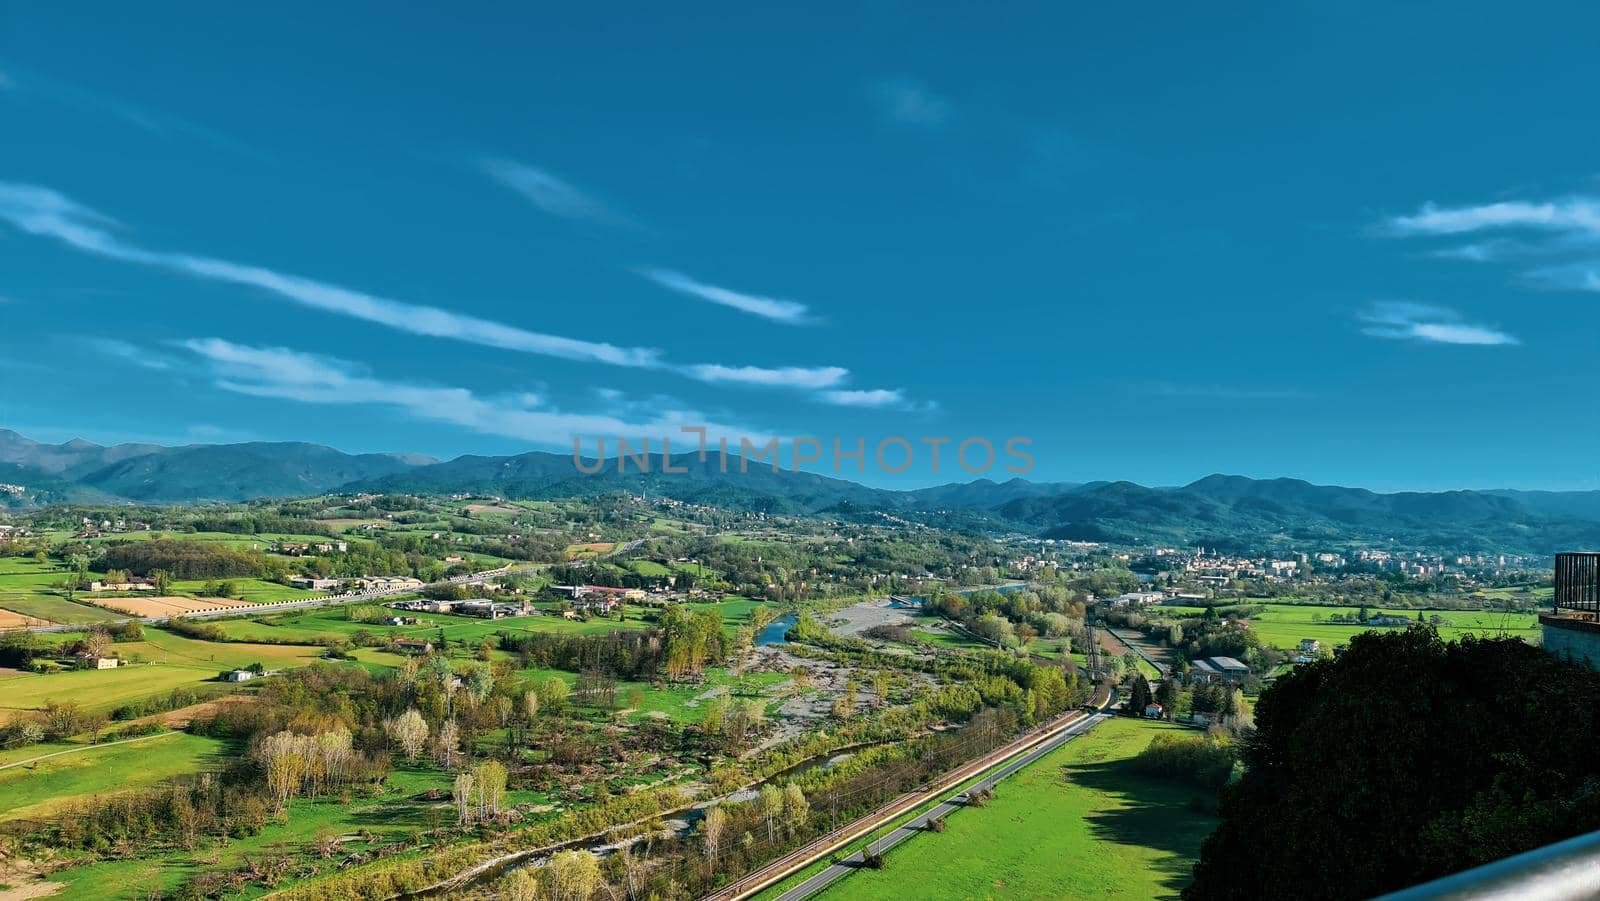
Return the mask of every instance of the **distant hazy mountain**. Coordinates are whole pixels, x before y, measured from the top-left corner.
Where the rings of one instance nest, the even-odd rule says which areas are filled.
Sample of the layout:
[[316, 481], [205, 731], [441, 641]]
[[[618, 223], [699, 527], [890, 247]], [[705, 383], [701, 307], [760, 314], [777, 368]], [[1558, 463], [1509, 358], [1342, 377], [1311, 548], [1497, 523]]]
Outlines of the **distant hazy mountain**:
[[1600, 492], [1470, 491], [1377, 493], [1365, 489], [1315, 485], [1301, 480], [1212, 475], [1181, 487], [1146, 487], [1129, 482], [1051, 483], [980, 480], [906, 491], [871, 488], [845, 479], [751, 464], [741, 472], [739, 457], [730, 457], [725, 471], [714, 453], [703, 462], [693, 453], [673, 457], [674, 474], [661, 471], [659, 456], [650, 459], [651, 472], [623, 471], [609, 458], [592, 475], [577, 471], [569, 454], [536, 452], [500, 457], [467, 455], [445, 462], [401, 454], [352, 455], [310, 443], [265, 443], [168, 447], [136, 444], [105, 447], [80, 440], [49, 446], [0, 430], [0, 483], [25, 486], [22, 492], [0, 491], [0, 507], [24, 507], [77, 501], [170, 503], [301, 496], [340, 491], [446, 494], [476, 493], [537, 500], [628, 492], [738, 509], [794, 513], [866, 513], [884, 511], [944, 524], [979, 525], [1061, 538], [1132, 543], [1189, 544], [1226, 548], [1392, 541], [1442, 548], [1546, 554], [1562, 548], [1600, 547]]
[[1552, 515], [1495, 492], [1473, 491], [1378, 493], [1363, 489], [1313, 485], [1296, 479], [1257, 480], [1236, 476], [1214, 475], [1179, 488], [1153, 489], [1126, 482], [1090, 486], [1062, 495], [1013, 501], [993, 511], [1002, 518], [1024, 524], [1049, 537], [1131, 543], [1195, 544], [1224, 549], [1254, 547], [1275, 543], [1299, 546], [1321, 542], [1369, 541], [1378, 545], [1393, 540], [1413, 545], [1474, 551], [1548, 554], [1558, 549], [1600, 546], [1600, 517]]
[[40, 444], [8, 430], [0, 430], [0, 472], [8, 473], [0, 482], [24, 485], [36, 499], [30, 505], [67, 502], [106, 502], [120, 499], [156, 503], [245, 500], [260, 497], [284, 497], [323, 493], [349, 483], [436, 462], [416, 455], [380, 454], [351, 455], [320, 445], [288, 442], [170, 447], [129, 444], [106, 447], [79, 439], [56, 445]]
[[1498, 489], [1486, 493], [1514, 499], [1527, 508], [1549, 515], [1594, 520], [1600, 520], [1600, 490], [1576, 491], [1563, 492]]

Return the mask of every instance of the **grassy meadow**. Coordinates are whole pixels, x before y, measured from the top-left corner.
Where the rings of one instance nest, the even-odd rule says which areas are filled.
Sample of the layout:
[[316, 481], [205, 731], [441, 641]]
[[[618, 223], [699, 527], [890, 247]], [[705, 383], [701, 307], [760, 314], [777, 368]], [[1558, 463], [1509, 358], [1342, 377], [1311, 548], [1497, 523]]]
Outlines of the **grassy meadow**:
[[[1346, 644], [1353, 635], [1369, 630], [1400, 627], [1379, 627], [1350, 623], [1334, 623], [1327, 621], [1334, 614], [1353, 616], [1360, 608], [1353, 606], [1331, 606], [1266, 603], [1267, 612], [1248, 618], [1252, 630], [1264, 644], [1286, 649], [1295, 649], [1301, 639], [1317, 639], [1325, 645]], [[1446, 639], [1453, 639], [1469, 633], [1482, 637], [1505, 635], [1538, 644], [1540, 633], [1536, 615], [1529, 613], [1506, 613], [1490, 611], [1422, 610], [1423, 618], [1431, 623], [1433, 616], [1440, 616], [1439, 634]], [[1400, 615], [1414, 621], [1419, 611], [1371, 606], [1368, 611], [1373, 615], [1381, 613]], [[1200, 616], [1204, 610], [1194, 607], [1166, 607], [1161, 610], [1171, 615]], [[1264, 603], [1247, 599], [1241, 603]]]
[[124, 745], [90, 746], [44, 758], [60, 748], [43, 745], [28, 749], [32, 756], [0, 771], [0, 792], [8, 801], [0, 811], [0, 821], [37, 816], [82, 798], [155, 785], [175, 776], [220, 766], [223, 740], [171, 731]]
[[819, 896], [830, 901], [904, 898], [913, 883], [917, 897], [930, 899], [1005, 898], [1175, 898], [1186, 883], [1201, 843], [1215, 825], [1215, 818], [1190, 806], [1206, 793], [1186, 785], [1153, 779], [1133, 771], [1130, 762], [1159, 730], [1178, 728], [1139, 720], [1111, 719], [997, 785], [995, 799], [984, 808], [964, 808], [948, 816], [946, 833], [923, 833], [887, 852], [883, 870], [858, 869]]

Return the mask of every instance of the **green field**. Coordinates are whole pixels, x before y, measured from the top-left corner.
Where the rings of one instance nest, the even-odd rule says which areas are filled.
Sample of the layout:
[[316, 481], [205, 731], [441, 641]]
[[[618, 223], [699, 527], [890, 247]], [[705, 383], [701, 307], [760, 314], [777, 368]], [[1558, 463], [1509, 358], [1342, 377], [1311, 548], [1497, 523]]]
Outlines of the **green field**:
[[[1303, 638], [1317, 639], [1326, 645], [1346, 644], [1353, 635], [1375, 628], [1393, 628], [1327, 622], [1333, 614], [1351, 615], [1357, 613], [1358, 607], [1277, 604], [1269, 603], [1265, 613], [1249, 617], [1251, 629], [1264, 644], [1293, 650]], [[1436, 615], [1443, 620], [1438, 630], [1442, 638], [1451, 639], [1470, 633], [1480, 636], [1497, 636], [1503, 634], [1534, 643], [1539, 642], [1540, 632], [1535, 614], [1480, 611], [1425, 611], [1420, 611], [1429, 622]], [[1369, 607], [1370, 614], [1393, 613], [1415, 621], [1418, 611]], [[1195, 615], [1199, 608], [1163, 608], [1186, 615]]]
[[119, 618], [117, 614], [84, 604], [67, 601], [56, 593], [53, 586], [68, 577], [68, 572], [56, 569], [54, 563], [37, 564], [31, 558], [11, 557], [0, 557], [0, 608], [54, 622], [71, 624], [99, 622]]
[[[233, 587], [232, 597], [253, 603], [261, 603], [302, 599], [312, 596], [313, 593], [273, 582], [250, 578], [235, 578], [215, 581], [229, 581]], [[173, 592], [201, 596], [205, 595], [205, 587], [211, 580], [179, 580], [172, 583]]]
[[[77, 798], [154, 785], [176, 775], [195, 772], [220, 764], [220, 754], [226, 744], [219, 739], [172, 732], [125, 744], [111, 745], [76, 751], [0, 770], [0, 793], [8, 801], [0, 811], [0, 821], [36, 816]], [[29, 760], [50, 754], [56, 746], [36, 746]]]
[[1195, 812], [1190, 804], [1205, 794], [1197, 788], [1148, 778], [1132, 771], [1130, 761], [1158, 730], [1178, 728], [1136, 720], [1113, 718], [1000, 783], [994, 801], [984, 808], [964, 808], [948, 816], [946, 833], [923, 833], [887, 853], [883, 870], [859, 869], [820, 896], [833, 901], [904, 898], [913, 884], [915, 897], [935, 899], [1000, 898], [1172, 898], [1186, 885], [1201, 842], [1215, 825], [1214, 817]]
[[214, 680], [221, 670], [239, 668], [259, 662], [271, 669], [304, 665], [319, 657], [324, 649], [297, 645], [270, 645], [197, 641], [147, 627], [145, 641], [120, 643], [114, 646], [118, 655], [129, 661], [141, 661], [109, 670], [76, 670], [40, 675], [31, 673], [0, 677], [0, 719], [8, 711], [40, 709], [49, 701], [74, 702], [90, 710], [107, 711], [134, 700], [167, 693], [175, 688], [192, 687]]
[[[366, 852], [428, 826], [427, 812], [430, 807], [448, 808], [448, 803], [432, 805], [412, 801], [413, 796], [428, 790], [450, 791], [450, 775], [434, 769], [414, 768], [401, 765], [386, 780], [384, 793], [376, 797], [357, 797], [348, 802], [338, 798], [311, 799], [297, 798], [290, 802], [287, 821], [272, 820], [260, 834], [230, 841], [227, 845], [198, 852], [174, 851], [136, 860], [110, 861], [72, 868], [52, 874], [50, 880], [65, 884], [61, 891], [50, 896], [54, 901], [97, 901], [109, 898], [166, 897], [172, 895], [184, 879], [200, 871], [234, 869], [249, 860], [271, 855], [303, 853], [324, 826], [343, 837], [343, 850], [347, 853]], [[265, 893], [261, 887], [249, 887], [240, 897], [255, 897]]]

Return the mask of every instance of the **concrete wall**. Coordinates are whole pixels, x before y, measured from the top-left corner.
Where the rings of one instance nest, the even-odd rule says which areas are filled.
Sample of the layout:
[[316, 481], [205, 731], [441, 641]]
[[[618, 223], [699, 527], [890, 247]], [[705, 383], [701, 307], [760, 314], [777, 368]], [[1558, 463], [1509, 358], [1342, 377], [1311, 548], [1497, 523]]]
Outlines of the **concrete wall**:
[[1600, 631], [1551, 625], [1548, 621], [1542, 624], [1544, 650], [1560, 658], [1580, 663], [1587, 661], [1587, 665], [1592, 669], [1600, 670]]

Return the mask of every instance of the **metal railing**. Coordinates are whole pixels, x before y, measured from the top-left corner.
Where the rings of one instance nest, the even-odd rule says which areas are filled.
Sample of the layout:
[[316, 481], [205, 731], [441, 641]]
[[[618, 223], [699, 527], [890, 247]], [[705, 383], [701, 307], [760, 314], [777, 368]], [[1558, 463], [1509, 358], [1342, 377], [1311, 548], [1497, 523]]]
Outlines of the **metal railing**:
[[1378, 901], [1528, 901], [1575, 901], [1600, 897], [1600, 832], [1593, 832], [1381, 897]]

